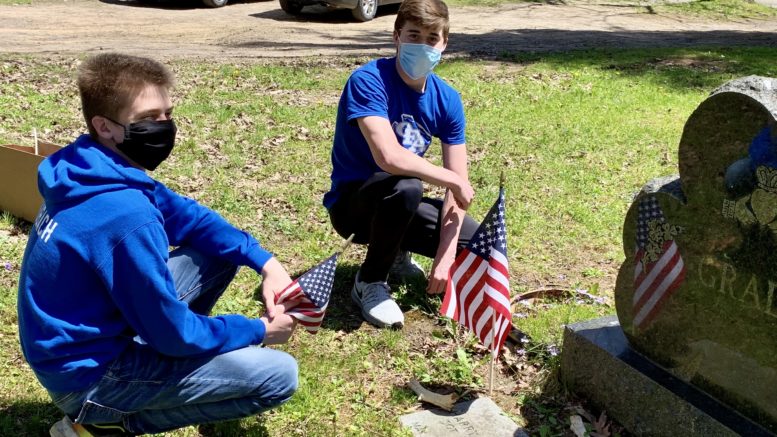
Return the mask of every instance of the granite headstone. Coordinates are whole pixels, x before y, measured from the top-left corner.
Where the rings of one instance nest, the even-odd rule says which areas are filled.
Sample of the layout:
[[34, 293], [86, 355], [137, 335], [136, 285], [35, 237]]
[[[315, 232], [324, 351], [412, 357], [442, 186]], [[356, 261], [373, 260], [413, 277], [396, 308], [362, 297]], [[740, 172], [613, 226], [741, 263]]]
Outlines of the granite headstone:
[[699, 389], [772, 432], [777, 430], [777, 79], [750, 76], [730, 82], [715, 91], [699, 106], [686, 123], [679, 148], [679, 176], [651, 181], [636, 197], [626, 216], [623, 232], [625, 260], [619, 272], [615, 294], [617, 312], [621, 327], [632, 347], [676, 377]]

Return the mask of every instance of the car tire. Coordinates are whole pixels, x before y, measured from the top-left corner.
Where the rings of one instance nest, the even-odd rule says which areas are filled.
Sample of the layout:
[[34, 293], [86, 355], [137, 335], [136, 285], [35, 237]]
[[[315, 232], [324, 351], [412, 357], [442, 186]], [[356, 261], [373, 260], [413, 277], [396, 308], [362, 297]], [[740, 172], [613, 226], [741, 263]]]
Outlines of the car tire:
[[364, 22], [372, 20], [375, 16], [377, 11], [378, 5], [378, 0], [358, 0], [356, 8], [352, 10], [352, 14], [355, 19], [359, 21]]
[[228, 0], [202, 0], [203, 4], [208, 7], [215, 8], [222, 7], [227, 4]]
[[279, 0], [280, 5], [281, 9], [287, 13], [293, 15], [299, 15], [303, 7], [301, 4], [292, 0]]

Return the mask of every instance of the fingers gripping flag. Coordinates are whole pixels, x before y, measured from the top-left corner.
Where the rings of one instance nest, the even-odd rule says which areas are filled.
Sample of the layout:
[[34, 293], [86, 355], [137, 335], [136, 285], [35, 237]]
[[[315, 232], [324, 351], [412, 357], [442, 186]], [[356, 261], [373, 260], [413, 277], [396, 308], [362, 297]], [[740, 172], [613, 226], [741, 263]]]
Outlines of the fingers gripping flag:
[[464, 250], [459, 254], [450, 269], [446, 292], [440, 312], [445, 316], [452, 318], [474, 332], [484, 345], [492, 350], [496, 356], [507, 336], [511, 322], [508, 261], [507, 256], [507, 239], [505, 223], [504, 189], [500, 188], [499, 197]]
[[333, 284], [337, 258], [340, 253], [336, 253], [329, 258], [305, 273], [295, 280], [275, 297], [275, 303], [278, 304], [299, 299], [302, 301], [292, 309], [286, 311], [287, 314], [297, 319], [300, 324], [310, 333], [316, 333], [319, 329], [329, 302]]

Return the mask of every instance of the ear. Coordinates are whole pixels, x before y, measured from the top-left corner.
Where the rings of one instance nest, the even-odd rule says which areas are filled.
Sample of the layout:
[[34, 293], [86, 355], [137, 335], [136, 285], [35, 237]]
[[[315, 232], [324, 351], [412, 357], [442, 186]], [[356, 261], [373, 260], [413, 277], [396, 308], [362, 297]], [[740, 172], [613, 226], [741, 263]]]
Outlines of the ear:
[[97, 134], [101, 139], [108, 140], [115, 142], [114, 137], [114, 133], [111, 128], [110, 121], [104, 117], [100, 116], [92, 116], [91, 122]]
[[395, 29], [393, 32], [393, 39], [395, 46], [397, 46], [398, 48], [399, 42], [399, 31]]

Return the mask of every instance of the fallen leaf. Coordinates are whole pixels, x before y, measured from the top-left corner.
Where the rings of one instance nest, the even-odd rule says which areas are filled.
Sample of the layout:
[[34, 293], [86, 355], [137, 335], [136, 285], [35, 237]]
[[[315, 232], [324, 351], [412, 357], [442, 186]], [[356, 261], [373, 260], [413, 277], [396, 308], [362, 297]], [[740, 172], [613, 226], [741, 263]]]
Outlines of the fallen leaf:
[[603, 410], [598, 419], [592, 423], [594, 430], [591, 434], [591, 437], [609, 437], [611, 434], [609, 430], [610, 426], [610, 423], [608, 423], [606, 414]]

